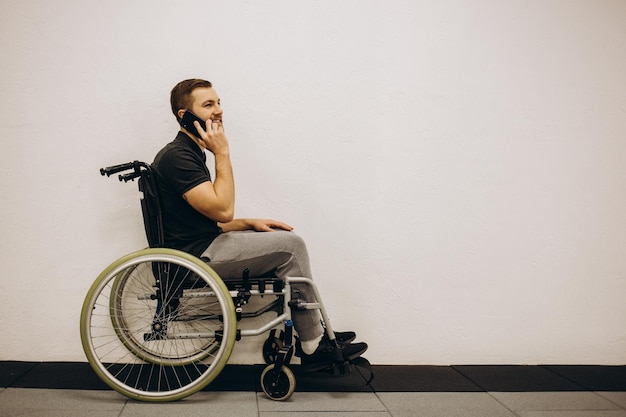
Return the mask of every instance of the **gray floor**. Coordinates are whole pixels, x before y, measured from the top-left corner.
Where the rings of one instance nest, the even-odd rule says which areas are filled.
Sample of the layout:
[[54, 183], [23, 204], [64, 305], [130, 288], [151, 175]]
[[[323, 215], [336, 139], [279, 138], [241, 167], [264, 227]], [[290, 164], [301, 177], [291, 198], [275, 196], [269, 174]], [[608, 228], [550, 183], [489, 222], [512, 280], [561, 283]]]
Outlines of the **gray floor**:
[[113, 391], [6, 388], [0, 390], [0, 417], [26, 416], [65, 417], [101, 417], [178, 416], [193, 417], [197, 416], [240, 417], [328, 417], [332, 416], [349, 417], [444, 417], [448, 416], [473, 417], [626, 417], [626, 392], [486, 392], [468, 393], [438, 392], [434, 393], [420, 392], [333, 393], [319, 392], [296, 392], [287, 402], [275, 402], [267, 399], [263, 393], [247, 392], [201, 392], [176, 403], [154, 404], [130, 400]]

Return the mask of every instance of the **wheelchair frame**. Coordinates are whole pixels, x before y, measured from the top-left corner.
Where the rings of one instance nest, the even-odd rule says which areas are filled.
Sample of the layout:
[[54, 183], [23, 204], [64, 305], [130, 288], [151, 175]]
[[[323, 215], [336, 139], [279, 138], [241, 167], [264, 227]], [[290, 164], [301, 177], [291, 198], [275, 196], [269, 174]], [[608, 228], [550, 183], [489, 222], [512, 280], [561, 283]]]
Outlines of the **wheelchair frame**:
[[[140, 160], [100, 169], [102, 176], [120, 173], [119, 180], [125, 182], [138, 180], [144, 224], [149, 248], [128, 254], [109, 265], [98, 277], [89, 289], [83, 304], [80, 321], [81, 342], [89, 363], [101, 379], [113, 389], [133, 399], [154, 402], [179, 400], [201, 390], [219, 375], [231, 355], [235, 342], [245, 337], [271, 332], [263, 346], [263, 358], [268, 365], [261, 374], [261, 386], [266, 395], [273, 400], [286, 400], [294, 393], [296, 383], [295, 376], [288, 366], [294, 353], [294, 336], [291, 309], [319, 309], [328, 339], [336, 343], [335, 336], [316, 285], [310, 278], [288, 277], [284, 280], [274, 277], [250, 277], [245, 273], [241, 280], [223, 280], [202, 260], [187, 253], [163, 247], [163, 228], [159, 192], [150, 166]], [[242, 318], [255, 317], [274, 310], [277, 316], [258, 328], [239, 330], [237, 324]], [[292, 298], [291, 284], [305, 284], [311, 287], [318, 301], [312, 304]], [[257, 311], [247, 312], [243, 309], [252, 297], [274, 296], [273, 300]], [[336, 348], [337, 358], [331, 369], [335, 374], [346, 373], [351, 365], [343, 360], [340, 350]], [[282, 330], [278, 336], [276, 332], [282, 325]]]

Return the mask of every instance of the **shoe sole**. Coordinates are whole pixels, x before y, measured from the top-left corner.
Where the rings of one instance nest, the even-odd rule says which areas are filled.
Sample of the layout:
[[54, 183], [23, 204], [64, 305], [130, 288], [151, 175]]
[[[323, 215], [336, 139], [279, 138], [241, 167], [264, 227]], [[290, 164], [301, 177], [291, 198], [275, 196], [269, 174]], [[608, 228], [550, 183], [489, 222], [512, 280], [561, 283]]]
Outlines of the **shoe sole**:
[[368, 346], [364, 346], [366, 347], [361, 350], [356, 352], [346, 358], [346, 360], [350, 361], [355, 359], [359, 357], [368, 350]]

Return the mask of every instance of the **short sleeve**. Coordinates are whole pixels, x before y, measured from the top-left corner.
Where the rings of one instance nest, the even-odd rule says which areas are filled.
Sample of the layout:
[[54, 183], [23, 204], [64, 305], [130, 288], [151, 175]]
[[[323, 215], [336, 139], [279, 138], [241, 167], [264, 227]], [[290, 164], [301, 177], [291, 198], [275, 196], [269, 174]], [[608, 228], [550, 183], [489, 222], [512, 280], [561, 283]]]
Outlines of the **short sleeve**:
[[168, 152], [164, 154], [160, 163], [160, 174], [164, 180], [168, 182], [171, 188], [176, 194], [181, 196], [191, 189], [200, 184], [211, 180], [210, 174], [204, 162], [190, 151], [186, 150], [179, 150], [179, 152]]

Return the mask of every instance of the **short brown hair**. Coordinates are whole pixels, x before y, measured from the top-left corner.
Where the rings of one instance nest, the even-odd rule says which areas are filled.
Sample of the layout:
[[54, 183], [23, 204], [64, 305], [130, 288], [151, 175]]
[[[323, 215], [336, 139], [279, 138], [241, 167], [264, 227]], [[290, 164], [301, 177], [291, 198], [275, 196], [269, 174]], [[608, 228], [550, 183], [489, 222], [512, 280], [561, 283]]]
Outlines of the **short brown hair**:
[[192, 104], [192, 100], [191, 95], [194, 89], [203, 87], [204, 88], [211, 88], [212, 86], [211, 82], [201, 79], [190, 79], [179, 82], [171, 91], [170, 100], [173, 113], [178, 121], [180, 121], [178, 114], [178, 110], [183, 109], [189, 109]]

